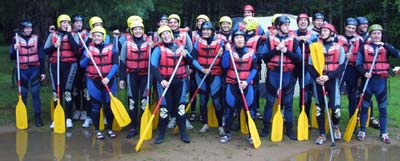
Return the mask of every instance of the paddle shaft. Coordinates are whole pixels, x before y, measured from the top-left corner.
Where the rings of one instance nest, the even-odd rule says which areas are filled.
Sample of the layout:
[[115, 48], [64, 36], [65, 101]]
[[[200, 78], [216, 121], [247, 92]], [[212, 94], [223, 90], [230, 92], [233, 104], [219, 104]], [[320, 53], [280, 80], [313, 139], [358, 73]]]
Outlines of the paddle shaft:
[[[57, 104], [60, 104], [60, 46], [58, 46], [57, 49]], [[59, 38], [60, 41], [61, 39], [61, 37], [57, 37]]]
[[280, 57], [280, 75], [279, 84], [278, 95], [278, 99], [279, 109], [281, 106], [282, 92], [283, 76], [283, 53], [281, 50]]
[[[189, 105], [193, 102], [196, 97], [196, 96], [205, 80], [209, 73], [208, 73], [204, 75], [197, 88], [193, 94], [188, 104]], [[208, 69], [211, 70], [212, 68], [219, 56], [219, 53], [217, 53]], [[186, 112], [190, 109], [188, 108], [187, 107]]]
[[[151, 60], [151, 48], [149, 45], [148, 50], [148, 69], [147, 78], [146, 93], [146, 102], [147, 100], [146, 104], [148, 105], [149, 104], [150, 94], [150, 72], [151, 68], [150, 70], [151, 62], [150, 64]], [[150, 40], [152, 40], [150, 35], [149, 41]], [[148, 107], [147, 105], [146, 107]]]
[[[342, 72], [342, 76], [340, 77], [339, 86], [340, 87], [341, 87], [344, 77], [346, 70], [348, 66], [349, 60], [350, 59], [346, 58], [344, 71]], [[354, 46], [352, 44], [349, 50], [349, 52], [352, 52]]]
[[[18, 95], [21, 96], [21, 90], [20, 75], [20, 65], [19, 52], [19, 48], [20, 48], [19, 46], [16, 50], [17, 62], [17, 74], [18, 84], [17, 82], [18, 86]], [[15, 38], [16, 44], [20, 45], [19, 44], [19, 39], [17, 31], [15, 34]]]
[[305, 77], [304, 79], [305, 75], [305, 42], [303, 42], [302, 45], [302, 61], [303, 59], [302, 66], [302, 85], [301, 89], [302, 87], [301, 91], [302, 95], [301, 100], [302, 107], [304, 107], [305, 101]]

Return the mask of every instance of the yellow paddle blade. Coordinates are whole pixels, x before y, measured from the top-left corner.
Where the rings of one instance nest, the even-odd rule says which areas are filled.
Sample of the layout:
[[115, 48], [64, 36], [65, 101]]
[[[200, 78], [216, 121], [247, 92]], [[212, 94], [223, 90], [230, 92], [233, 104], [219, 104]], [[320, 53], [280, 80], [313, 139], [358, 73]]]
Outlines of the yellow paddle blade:
[[[273, 109], [272, 116], [275, 116], [276, 113], [279, 105], [278, 104], [278, 99], [275, 99], [273, 106]], [[273, 119], [272, 117], [270, 121], [272, 122], [272, 118]]]
[[[155, 115], [155, 117], [153, 123], [153, 130], [157, 128], [158, 127], [159, 119], [159, 109]], [[152, 106], [151, 112], [153, 112], [155, 108], [156, 104], [154, 103]]]
[[16, 107], [16, 127], [19, 129], [27, 129], [28, 127], [27, 112], [26, 107], [22, 99], [21, 95], [18, 96], [18, 101]]
[[274, 142], [278, 142], [282, 141], [283, 137], [283, 117], [280, 109], [280, 105], [279, 104], [277, 110], [276, 114], [273, 117], [272, 126], [271, 137], [271, 141]]
[[115, 117], [112, 124], [112, 130], [115, 131], [121, 131], [122, 128], [120, 127], [115, 119]]
[[114, 115], [114, 117], [120, 127], [124, 127], [128, 125], [131, 121], [131, 120], [128, 113], [125, 108], [121, 101], [114, 97], [111, 92], [109, 92], [110, 98], [111, 109]]
[[316, 106], [314, 103], [313, 106], [311, 108], [311, 127], [314, 128], [318, 128], [318, 123], [316, 113], [317, 108], [316, 110]]
[[[352, 156], [353, 153], [351, 151], [351, 147], [349, 146], [344, 146], [344, 153], [346, 161], [353, 161], [354, 159], [353, 158], [353, 154]], [[364, 147], [367, 148], [367, 147], [368, 146]], [[367, 158], [366, 160], [368, 160]]]
[[249, 111], [246, 111], [248, 120], [248, 125], [250, 132], [251, 137], [253, 141], [253, 145], [255, 149], [256, 149], [261, 146], [261, 140], [260, 140], [258, 131], [253, 119], [252, 119], [251, 115]]
[[104, 130], [105, 129], [104, 120], [104, 111], [102, 107], [101, 106], [100, 111], [99, 124], [99, 128], [100, 130]]
[[151, 115], [148, 103], [146, 106], [146, 108], [141, 117], [140, 128], [140, 136], [145, 136], [145, 140], [150, 140], [152, 137], [152, 129], [150, 130], [145, 134], [145, 130], [144, 127], [148, 124], [149, 118], [150, 120]]
[[352, 138], [353, 133], [355, 129], [357, 122], [357, 117], [359, 109], [357, 108], [354, 113], [351, 117], [348, 123], [344, 133], [343, 138], [345, 142], [350, 142]]
[[57, 133], [62, 134], [60, 133], [65, 133], [66, 129], [65, 124], [65, 116], [63, 108], [61, 107], [60, 100], [58, 100], [57, 103], [56, 107], [54, 111], [54, 132]]
[[305, 108], [306, 107], [302, 106], [302, 110], [299, 116], [298, 121], [297, 137], [298, 141], [308, 140], [308, 131], [309, 133], [308, 126], [308, 120], [307, 116], [305, 112]]
[[23, 160], [26, 153], [28, 140], [28, 135], [27, 131], [23, 130], [17, 130], [16, 135], [16, 152], [20, 161], [22, 161]]
[[206, 112], [208, 112], [207, 116], [208, 122], [208, 126], [211, 127], [215, 128], [218, 127], [218, 119], [217, 119], [214, 105], [212, 101], [209, 102], [208, 111]]
[[310, 45], [310, 50], [311, 54], [310, 54], [312, 61], [313, 66], [315, 69], [319, 74], [320, 75], [322, 75], [325, 64], [325, 59], [324, 54], [323, 47], [322, 43], [318, 42], [315, 42]]
[[246, 135], [249, 134], [249, 129], [247, 125], [246, 118], [246, 114], [244, 109], [242, 108], [241, 112], [240, 113], [240, 125], [241, 133]]
[[53, 149], [54, 155], [57, 161], [63, 160], [62, 159], [64, 155], [65, 149], [65, 135], [61, 134], [54, 134], [53, 137]]
[[368, 110], [368, 117], [366, 123], [366, 127], [369, 127], [369, 125], [371, 117], [371, 109], [373, 108], [369, 107]]
[[140, 135], [139, 140], [135, 147], [135, 150], [138, 151], [140, 150], [142, 144], [145, 139], [145, 137], [146, 133], [148, 133], [152, 127], [152, 122], [154, 119], [154, 115], [151, 115], [151, 116], [146, 126], [145, 125], [144, 135]]
[[50, 102], [50, 112], [52, 122], [54, 119], [54, 107], [55, 109], [54, 104], [54, 99], [52, 95]]

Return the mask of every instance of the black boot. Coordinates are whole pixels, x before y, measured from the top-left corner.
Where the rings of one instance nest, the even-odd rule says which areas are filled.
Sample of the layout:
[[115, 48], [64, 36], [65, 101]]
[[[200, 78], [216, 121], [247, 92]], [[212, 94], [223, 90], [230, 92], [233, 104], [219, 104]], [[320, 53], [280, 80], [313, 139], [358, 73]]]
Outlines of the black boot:
[[265, 137], [269, 135], [270, 129], [270, 125], [271, 127], [270, 123], [266, 123], [268, 124], [264, 125], [264, 129], [262, 129], [260, 134], [258, 134], [262, 137]]
[[292, 140], [297, 140], [297, 138], [293, 131], [292, 130], [292, 123], [286, 123], [285, 127], [286, 135], [287, 136]]
[[41, 119], [41, 114], [39, 113], [37, 114], [35, 114], [35, 126], [38, 127], [44, 126], [44, 125]]

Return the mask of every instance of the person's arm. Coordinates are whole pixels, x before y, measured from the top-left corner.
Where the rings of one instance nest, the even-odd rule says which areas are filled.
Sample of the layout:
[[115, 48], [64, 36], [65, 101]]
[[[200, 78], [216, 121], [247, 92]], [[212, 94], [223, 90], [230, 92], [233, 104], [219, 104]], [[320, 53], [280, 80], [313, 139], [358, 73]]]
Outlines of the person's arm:
[[265, 42], [265, 48], [266, 52], [263, 56], [263, 59], [265, 63], [269, 62], [270, 59], [274, 56], [280, 54], [280, 51], [276, 50], [277, 49], [269, 50], [271, 49], [270, 44], [270, 39], [268, 38]]
[[357, 55], [356, 64], [356, 68], [357, 70], [361, 75], [365, 75], [366, 71], [364, 68], [363, 63], [364, 65], [364, 45], [362, 45], [359, 50], [358, 54]]
[[42, 47], [41, 39], [38, 39], [37, 45], [38, 49], [38, 54], [40, 65], [40, 74], [45, 74], [45, 64], [44, 60], [45, 54], [44, 49]]
[[87, 52], [85, 49], [83, 52], [83, 56], [80, 62], [80, 66], [83, 68], [86, 68], [90, 61], [91, 61], [90, 58], [87, 58], [86, 54], [87, 56]]
[[80, 54], [79, 50], [80, 46], [79, 45], [79, 41], [80, 41], [78, 36], [79, 35], [75, 34], [73, 36], [71, 32], [67, 32], [68, 40], [69, 43], [72, 51], [74, 52], [76, 56], [79, 56]]
[[15, 60], [16, 58], [16, 49], [15, 51], [14, 46], [16, 43], [15, 39], [14, 39], [9, 48], [9, 57], [11, 60]]
[[386, 43], [382, 46], [387, 50], [388, 54], [389, 55], [395, 58], [400, 58], [400, 51], [390, 44]]
[[119, 75], [120, 73], [121, 80], [126, 80], [126, 71], [125, 73], [127, 66], [126, 60], [127, 58], [127, 42], [125, 41], [122, 46], [121, 50], [120, 51], [120, 70]]
[[189, 54], [193, 49], [193, 45], [191, 40], [191, 36], [190, 38], [189, 34], [186, 34], [186, 44], [185, 48], [188, 52]]
[[44, 52], [48, 55], [51, 55], [54, 51], [58, 50], [57, 49], [52, 42], [52, 34], [54, 33], [50, 33], [47, 38], [43, 48], [44, 48]]
[[161, 74], [158, 69], [160, 59], [161, 55], [161, 52], [160, 47], [156, 47], [152, 53], [151, 56], [151, 73], [153, 73], [153, 75], [158, 82], [160, 82], [164, 79], [163, 78]]
[[231, 58], [230, 57], [230, 52], [229, 50], [225, 50], [222, 56], [221, 61], [221, 67], [225, 69], [228, 69], [230, 65]]

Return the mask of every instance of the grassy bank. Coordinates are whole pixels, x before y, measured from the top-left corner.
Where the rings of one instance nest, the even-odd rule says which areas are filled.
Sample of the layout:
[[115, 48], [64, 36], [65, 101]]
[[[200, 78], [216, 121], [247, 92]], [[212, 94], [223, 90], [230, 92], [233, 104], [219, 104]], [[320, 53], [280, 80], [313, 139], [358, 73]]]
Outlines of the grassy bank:
[[[0, 48], [1, 57], [0, 62], [0, 88], [1, 92], [0, 103], [0, 126], [10, 125], [14, 127], [15, 120], [15, 116], [14, 109], [18, 98], [17, 95], [17, 88], [15, 83], [13, 88], [10, 76], [14, 65], [13, 61], [9, 60], [8, 55], [8, 47], [3, 45]], [[400, 116], [397, 114], [400, 113], [400, 109], [398, 108], [400, 101], [399, 102], [400, 94], [397, 92], [400, 91], [400, 77], [398, 76], [390, 78], [390, 89], [388, 110], [389, 120], [389, 127], [393, 129], [389, 130], [393, 133], [394, 132], [399, 132], [400, 122]], [[43, 119], [45, 123], [49, 123], [49, 105], [51, 97], [51, 87], [48, 75], [45, 82], [43, 82], [41, 90], [42, 107]], [[347, 123], [348, 117], [347, 102], [347, 96], [343, 95], [341, 101], [342, 99], [342, 108], [341, 127], [343, 131]], [[27, 105], [28, 113], [29, 120], [33, 120], [33, 111], [30, 99]], [[293, 104], [295, 117], [294, 118], [297, 123], [298, 107], [298, 98], [295, 98]], [[126, 96], [124, 91], [120, 91], [118, 97], [125, 102]], [[264, 99], [261, 99], [261, 107], [264, 107], [265, 101]], [[262, 122], [257, 120], [258, 127], [262, 127]], [[375, 106], [374, 110], [375, 112], [375, 116], [378, 116], [376, 105]], [[376, 130], [370, 130], [372, 134], [376, 133], [377, 135], [378, 131]], [[375, 100], [374, 103], [377, 104]]]

